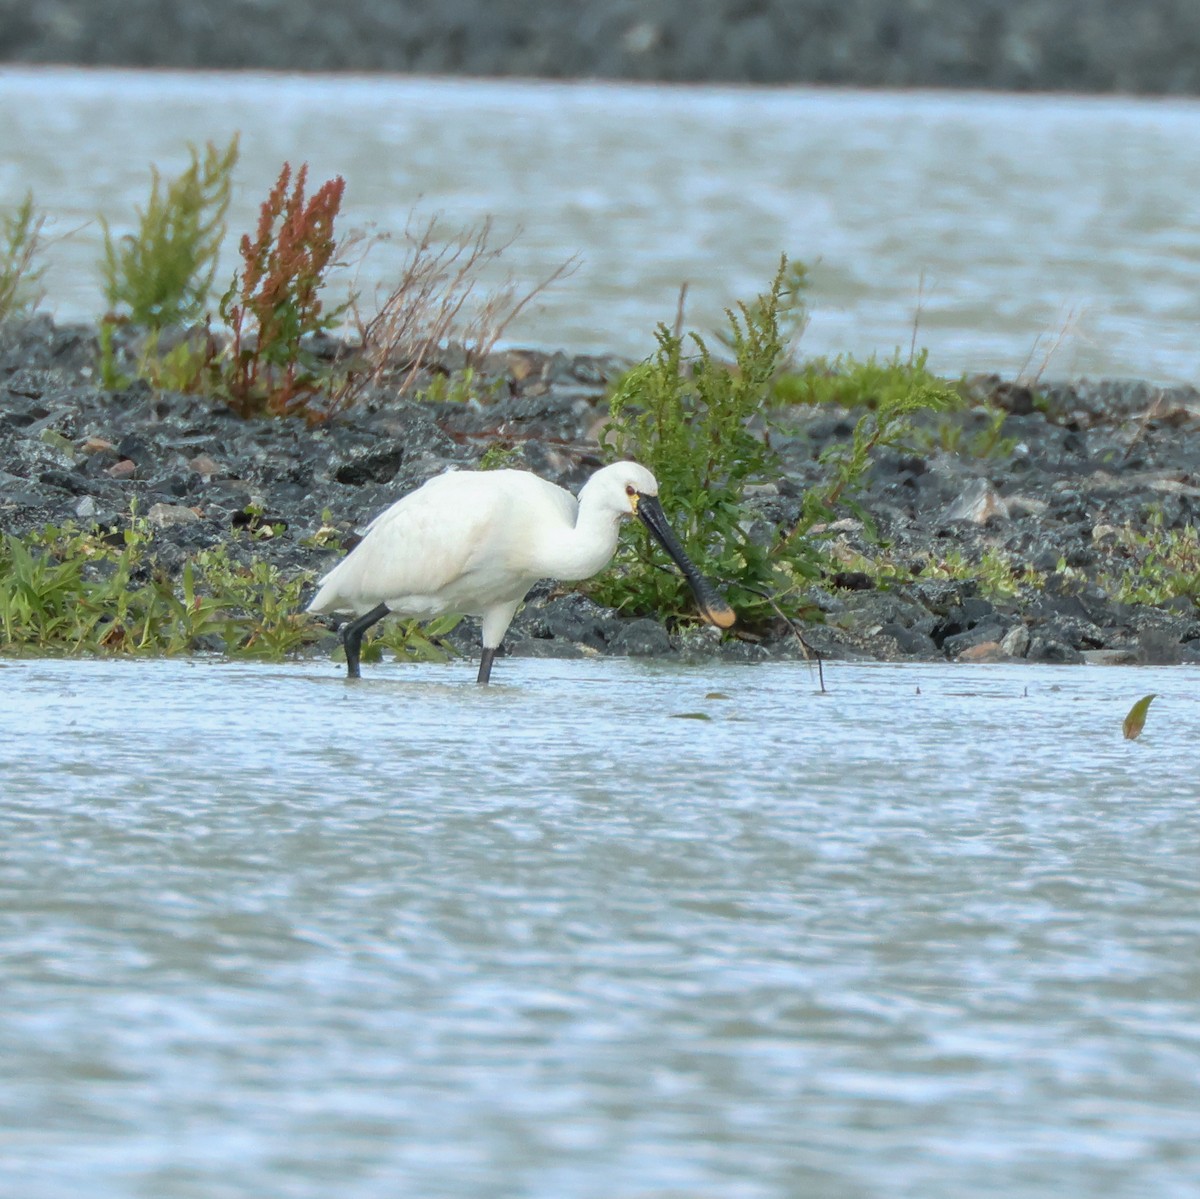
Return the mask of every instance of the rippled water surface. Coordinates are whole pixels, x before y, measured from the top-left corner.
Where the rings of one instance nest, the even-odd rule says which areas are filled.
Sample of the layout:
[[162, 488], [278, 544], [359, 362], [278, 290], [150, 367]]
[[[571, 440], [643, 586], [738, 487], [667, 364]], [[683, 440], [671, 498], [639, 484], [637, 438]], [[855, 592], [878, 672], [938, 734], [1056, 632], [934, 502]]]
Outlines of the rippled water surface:
[[[793, 1196], [1194, 1196], [1200, 1189], [1200, 831], [1194, 758], [1200, 727], [1194, 670], [830, 666], [825, 697], [804, 665], [738, 667], [502, 660], [492, 690], [474, 688], [472, 666], [371, 666], [361, 685], [348, 686], [331, 663], [271, 666], [186, 662], [0, 662], [0, 1193], [30, 1199], [310, 1196], [781, 1199]], [[1140, 742], [1123, 741], [1119, 723], [1133, 699], [1159, 692]]]
[[[701, 330], [719, 325], [723, 307], [764, 287], [783, 251], [813, 264], [813, 322], [803, 346], [812, 353], [907, 353], [911, 344], [927, 345], [937, 369], [1059, 375], [1087, 373], [1195, 382], [1200, 375], [1200, 105], [1195, 102], [922, 93], [693, 88], [407, 79], [16, 70], [0, 70], [0, 204], [13, 202], [30, 187], [59, 232], [79, 231], [55, 247], [47, 280], [52, 308], [65, 317], [94, 319], [102, 309], [96, 264], [102, 246], [97, 211], [123, 233], [146, 198], [151, 162], [170, 175], [186, 163], [184, 144], [242, 134], [243, 157], [230, 218], [231, 235], [249, 230], [283, 160], [311, 163], [313, 181], [344, 174], [348, 222], [399, 232], [411, 213], [445, 212], [452, 228], [492, 214], [501, 237], [525, 230], [503, 259], [523, 284], [579, 253], [581, 267], [511, 330], [514, 341], [554, 348], [648, 354], [656, 322], [674, 320], [680, 283], [689, 282], [688, 316]], [[364, 264], [360, 280], [366, 294], [398, 274], [398, 254], [379, 249]]]

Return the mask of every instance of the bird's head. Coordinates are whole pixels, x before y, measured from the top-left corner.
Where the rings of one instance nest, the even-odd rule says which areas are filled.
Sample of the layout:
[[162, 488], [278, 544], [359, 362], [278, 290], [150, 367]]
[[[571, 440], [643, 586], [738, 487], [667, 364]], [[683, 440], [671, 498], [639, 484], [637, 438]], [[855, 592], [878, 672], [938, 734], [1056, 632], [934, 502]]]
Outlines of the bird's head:
[[580, 494], [580, 504], [584, 502], [585, 494], [592, 493], [597, 501], [613, 511], [617, 520], [636, 515], [646, 526], [652, 535], [675, 562], [690, 584], [701, 614], [707, 621], [721, 628], [730, 628], [737, 621], [735, 612], [691, 561], [671, 529], [658, 497], [658, 483], [653, 474], [643, 466], [632, 462], [620, 462], [604, 468], [593, 475]]
[[634, 462], [619, 462], [598, 470], [588, 481], [579, 495], [581, 505], [587, 497], [608, 511], [618, 520], [639, 515], [639, 505], [643, 497], [655, 498], [658, 494], [658, 482], [649, 470]]

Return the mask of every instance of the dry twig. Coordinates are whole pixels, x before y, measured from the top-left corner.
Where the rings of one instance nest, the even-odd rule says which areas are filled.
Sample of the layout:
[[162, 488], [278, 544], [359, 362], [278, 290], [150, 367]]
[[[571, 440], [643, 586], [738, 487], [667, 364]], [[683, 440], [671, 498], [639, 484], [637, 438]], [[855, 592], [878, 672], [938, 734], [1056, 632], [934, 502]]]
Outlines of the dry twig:
[[367, 369], [348, 384], [341, 397], [344, 403], [365, 388], [399, 372], [398, 390], [404, 391], [447, 344], [461, 344], [469, 366], [481, 364], [522, 310], [550, 285], [573, 272], [579, 263], [574, 255], [523, 292], [510, 279], [501, 286], [485, 292], [481, 277], [516, 240], [516, 235], [499, 244], [492, 244], [494, 229], [491, 217], [448, 236], [444, 234], [440, 216], [434, 216], [417, 225], [411, 217], [403, 235], [408, 247], [401, 274], [372, 317], [364, 319], [356, 304], [353, 317]]

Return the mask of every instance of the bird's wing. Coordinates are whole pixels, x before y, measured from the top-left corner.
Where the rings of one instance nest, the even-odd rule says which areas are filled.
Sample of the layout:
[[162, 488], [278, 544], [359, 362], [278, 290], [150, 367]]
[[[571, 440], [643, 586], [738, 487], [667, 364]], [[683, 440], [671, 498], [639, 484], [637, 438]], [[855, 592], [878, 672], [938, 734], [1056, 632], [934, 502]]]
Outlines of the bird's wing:
[[383, 512], [369, 525], [361, 543], [323, 579], [309, 610], [320, 612], [366, 612], [380, 602], [412, 607], [399, 601], [427, 598], [430, 611], [452, 598], [474, 572], [507, 553], [515, 508], [520, 506], [509, 489], [485, 472], [454, 472], [436, 477]]

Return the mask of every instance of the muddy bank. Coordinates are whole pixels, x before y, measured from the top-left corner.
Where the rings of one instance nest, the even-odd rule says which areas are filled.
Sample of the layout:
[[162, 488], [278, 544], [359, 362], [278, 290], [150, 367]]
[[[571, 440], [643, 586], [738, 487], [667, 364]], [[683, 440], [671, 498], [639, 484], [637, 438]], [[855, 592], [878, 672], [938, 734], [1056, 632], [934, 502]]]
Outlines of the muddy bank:
[[579, 6], [520, 0], [500, 5], [480, 0], [347, 0], [335, 5], [298, 5], [286, 0], [210, 0], [188, 5], [145, 0], [0, 0], [0, 61], [140, 67], [348, 71], [771, 84], [805, 83], [899, 87], [919, 86], [1195, 95], [1200, 89], [1200, 9], [1188, 0], [1096, 0], [1086, 6], [1072, 0], [911, 0], [898, 4], [885, 0], [769, 0], [751, 5], [738, 0], [611, 0]]
[[[827, 656], [901, 660], [1162, 663], [1200, 661], [1194, 522], [1200, 502], [1200, 393], [1125, 381], [1055, 383], [1032, 389], [990, 377], [971, 381], [973, 404], [960, 413], [923, 418], [905, 451], [880, 456], [859, 499], [875, 531], [850, 514], [825, 531], [835, 563], [806, 595], [814, 615], [803, 635]], [[609, 384], [628, 365], [619, 359], [526, 351], [496, 355], [488, 365], [483, 399], [430, 402], [380, 393], [360, 407], [314, 428], [299, 420], [243, 420], [205, 398], [152, 391], [144, 384], [113, 393], [95, 385], [96, 332], [39, 319], [0, 328], [0, 526], [19, 535], [53, 522], [119, 528], [134, 507], [154, 525], [158, 566], [174, 574], [200, 548], [226, 543], [243, 559], [267, 559], [289, 575], [327, 570], [340, 555], [322, 529], [344, 541], [402, 493], [448, 467], [471, 468], [494, 446], [519, 465], [575, 490], [605, 459], [596, 437], [606, 416]], [[722, 639], [713, 630], [628, 618], [548, 582], [538, 586], [508, 635], [507, 651], [516, 654], [716, 654], [743, 661], [801, 654], [799, 643], [783, 622]], [[771, 436], [785, 463], [784, 473], [748, 489], [746, 523], [766, 535], [797, 520], [804, 491], [827, 476], [820, 453], [851, 434], [856, 412], [825, 406], [782, 410]], [[466, 621], [453, 639], [474, 654], [477, 632]]]

